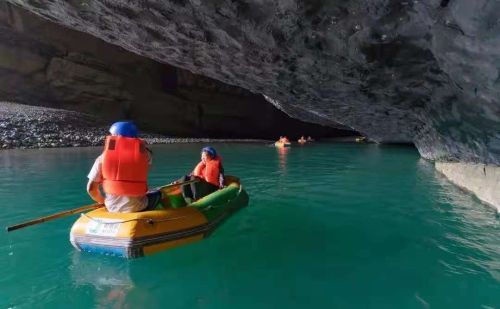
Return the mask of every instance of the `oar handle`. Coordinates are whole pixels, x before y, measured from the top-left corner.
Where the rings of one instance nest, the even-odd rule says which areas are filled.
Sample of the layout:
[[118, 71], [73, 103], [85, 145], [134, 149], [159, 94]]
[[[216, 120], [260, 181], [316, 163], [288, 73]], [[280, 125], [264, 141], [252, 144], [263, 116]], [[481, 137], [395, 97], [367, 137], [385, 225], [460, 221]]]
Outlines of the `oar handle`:
[[51, 215], [24, 222], [16, 225], [10, 226], [6, 228], [7, 232], [13, 231], [22, 228], [36, 224], [41, 223], [55, 219], [68, 216], [77, 213], [92, 209], [103, 207], [104, 205], [96, 203], [96, 204], [89, 205], [80, 207], [75, 209], [65, 211]]
[[167, 185], [162, 186], [157, 188], [157, 190], [159, 190], [172, 187], [178, 186], [182, 186], [187, 185], [193, 183], [199, 182], [201, 180], [197, 178], [195, 179], [194, 179], [182, 182], [169, 184]]
[[[55, 219], [68, 216], [73, 214], [82, 212], [87, 210], [96, 209], [104, 206], [105, 205], [96, 203], [91, 205], [84, 206], [74, 209], [61, 212], [51, 215], [24, 222], [16, 225], [10, 226], [5, 229], [9, 232], [29, 226], [41, 223]], [[191, 180], [167, 185], [156, 188], [159, 190], [171, 187], [187, 185], [193, 183], [200, 181], [199, 179], [195, 179]]]

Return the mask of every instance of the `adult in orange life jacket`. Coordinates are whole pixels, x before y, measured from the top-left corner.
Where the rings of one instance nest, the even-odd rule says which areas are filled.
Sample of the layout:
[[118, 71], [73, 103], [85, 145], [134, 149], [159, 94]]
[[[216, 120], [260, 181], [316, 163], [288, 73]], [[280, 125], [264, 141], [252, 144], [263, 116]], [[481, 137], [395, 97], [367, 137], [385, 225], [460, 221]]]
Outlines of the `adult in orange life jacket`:
[[197, 178], [200, 182], [193, 183], [189, 186], [183, 186], [183, 196], [189, 203], [192, 200], [196, 200], [217, 190], [224, 187], [224, 172], [222, 164], [222, 160], [220, 156], [218, 156], [216, 150], [212, 147], [204, 147], [201, 152], [201, 161], [197, 164], [192, 173], [184, 178], [184, 181]]
[[[116, 122], [111, 127], [109, 131], [111, 135], [107, 136], [103, 153], [96, 159], [88, 177], [87, 191], [94, 201], [102, 204], [103, 202], [109, 212], [126, 213], [154, 209], [161, 199], [161, 195], [160, 191], [156, 191], [148, 192], [147, 178], [149, 167], [151, 163], [151, 156], [143, 140], [137, 137], [137, 127], [131, 122]], [[105, 196], [102, 195], [100, 189], [104, 190]]]

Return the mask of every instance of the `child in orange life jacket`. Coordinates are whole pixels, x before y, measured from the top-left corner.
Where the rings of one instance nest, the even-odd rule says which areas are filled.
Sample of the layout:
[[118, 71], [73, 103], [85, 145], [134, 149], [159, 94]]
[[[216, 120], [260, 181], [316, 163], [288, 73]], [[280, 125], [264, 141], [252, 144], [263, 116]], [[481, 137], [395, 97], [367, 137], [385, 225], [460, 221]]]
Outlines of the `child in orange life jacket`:
[[201, 154], [201, 160], [190, 175], [184, 177], [184, 181], [197, 178], [201, 181], [183, 187], [183, 195], [188, 203], [192, 200], [197, 200], [219, 189], [224, 187], [224, 172], [221, 157], [217, 155], [216, 150], [212, 147], [203, 147]]
[[[94, 201], [102, 204], [103, 202], [109, 212], [122, 213], [138, 212], [140, 211], [154, 209], [161, 199], [161, 191], [156, 191], [148, 192], [147, 178], [151, 157], [145, 145], [145, 142], [137, 137], [137, 127], [131, 122], [116, 122], [111, 127], [109, 131], [111, 135], [107, 136], [103, 153], [96, 159], [88, 177], [87, 191]], [[105, 196], [102, 196], [100, 188], [104, 191]]]

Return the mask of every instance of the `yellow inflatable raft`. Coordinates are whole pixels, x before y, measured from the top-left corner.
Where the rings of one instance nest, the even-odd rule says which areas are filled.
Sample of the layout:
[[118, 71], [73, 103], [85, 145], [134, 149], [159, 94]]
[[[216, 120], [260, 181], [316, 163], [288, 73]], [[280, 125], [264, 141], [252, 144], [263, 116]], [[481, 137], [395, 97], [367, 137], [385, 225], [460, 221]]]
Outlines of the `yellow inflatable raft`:
[[168, 192], [168, 198], [163, 201], [165, 209], [132, 213], [109, 213], [104, 207], [94, 210], [82, 215], [74, 224], [70, 233], [70, 240], [73, 246], [79, 250], [131, 258], [135, 258], [150, 254], [202, 239], [212, 231], [227, 217], [233, 212], [247, 205], [249, 197], [237, 178], [228, 176], [228, 186], [209, 195], [187, 206], [182, 205], [184, 201], [178, 188]]

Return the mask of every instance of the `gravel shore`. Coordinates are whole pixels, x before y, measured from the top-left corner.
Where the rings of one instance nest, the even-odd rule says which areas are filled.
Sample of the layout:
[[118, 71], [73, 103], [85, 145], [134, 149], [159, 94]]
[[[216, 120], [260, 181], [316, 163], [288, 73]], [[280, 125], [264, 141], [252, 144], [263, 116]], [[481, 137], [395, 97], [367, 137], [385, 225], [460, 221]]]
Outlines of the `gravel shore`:
[[[26, 105], [9, 102], [0, 102], [0, 149], [27, 148], [81, 147], [103, 145], [104, 138], [108, 133], [109, 125], [91, 115], [77, 112], [50, 108]], [[262, 140], [242, 139], [220, 139], [198, 138], [185, 138], [169, 137], [165, 135], [144, 133], [140, 137], [146, 140], [148, 144], [190, 143], [203, 142], [267, 142]]]

